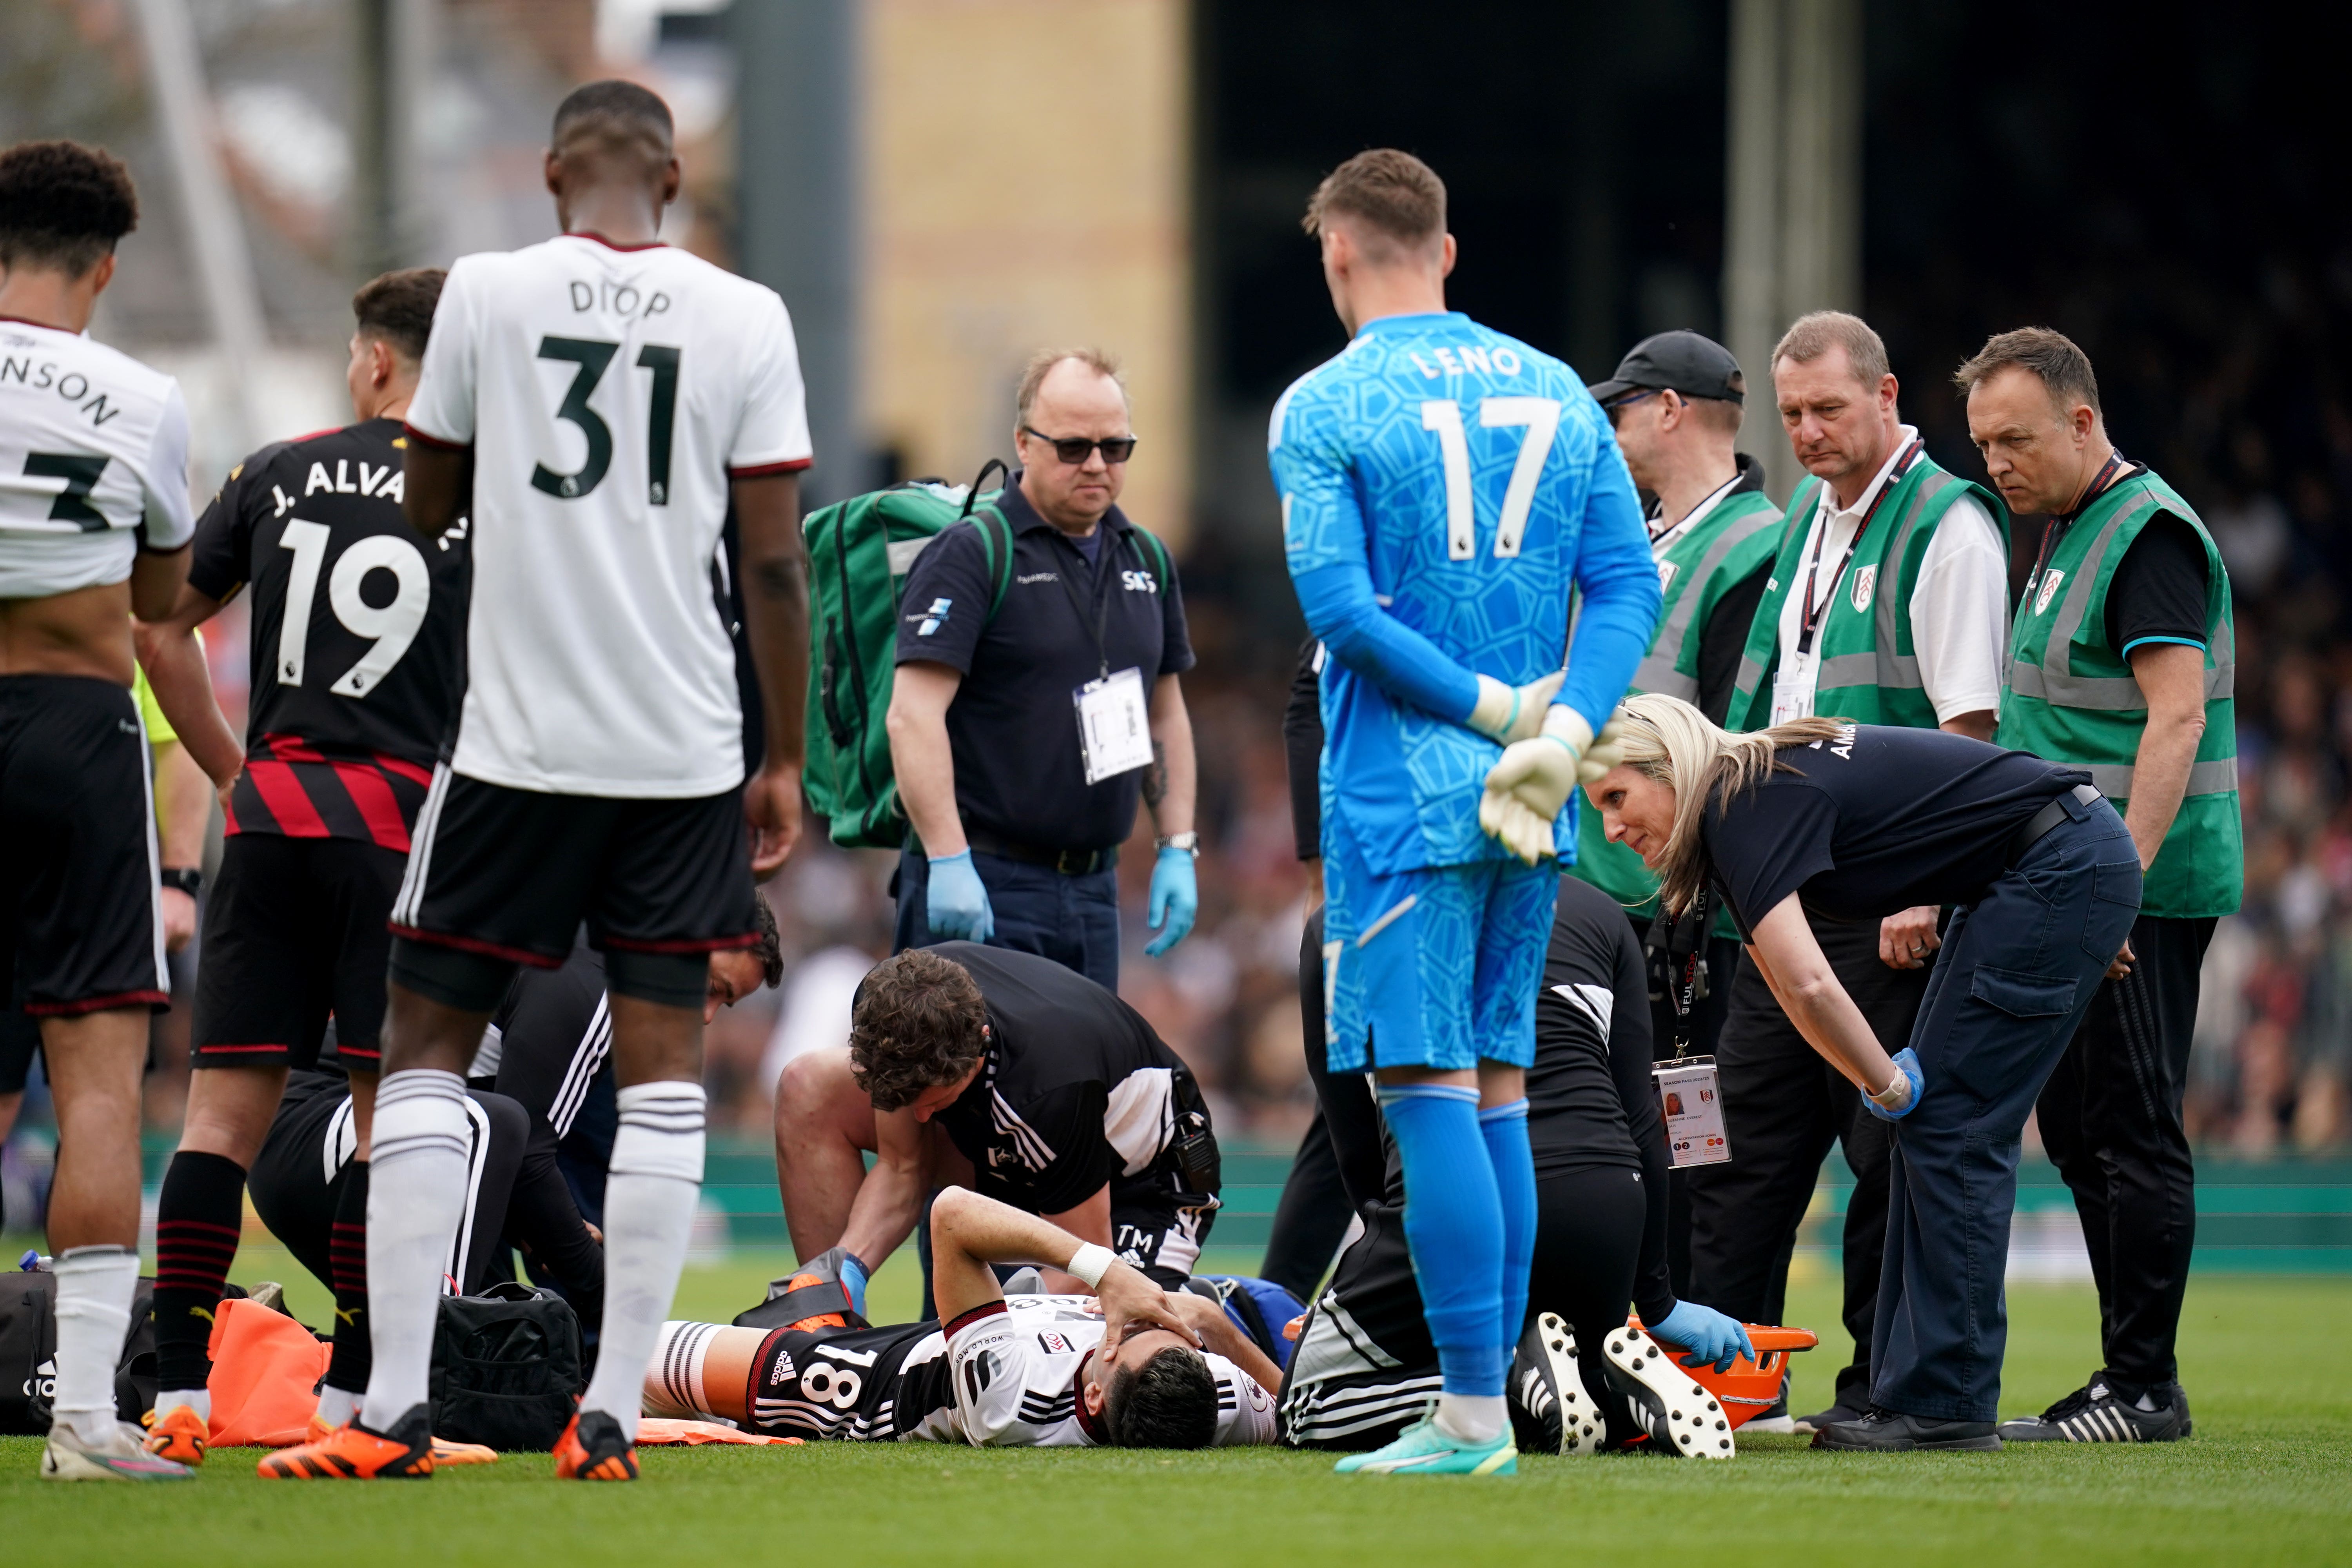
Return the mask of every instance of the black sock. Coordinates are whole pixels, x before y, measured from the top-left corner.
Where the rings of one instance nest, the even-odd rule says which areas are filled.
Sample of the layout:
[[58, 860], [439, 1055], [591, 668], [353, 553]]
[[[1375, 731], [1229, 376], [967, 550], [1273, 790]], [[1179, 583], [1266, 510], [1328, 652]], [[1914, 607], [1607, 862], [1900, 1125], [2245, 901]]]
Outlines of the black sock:
[[370, 1167], [366, 1161], [353, 1161], [344, 1169], [331, 1234], [330, 1256], [335, 1309], [331, 1363], [324, 1381], [329, 1386], [354, 1394], [364, 1394], [372, 1367], [372, 1344], [367, 1323], [367, 1254], [365, 1224]]
[[236, 1163], [217, 1154], [183, 1151], [173, 1154], [159, 1194], [154, 1321], [159, 1388], [170, 1390], [201, 1390], [206, 1386], [211, 1366], [207, 1348], [213, 1322], [238, 1244], [246, 1173]]

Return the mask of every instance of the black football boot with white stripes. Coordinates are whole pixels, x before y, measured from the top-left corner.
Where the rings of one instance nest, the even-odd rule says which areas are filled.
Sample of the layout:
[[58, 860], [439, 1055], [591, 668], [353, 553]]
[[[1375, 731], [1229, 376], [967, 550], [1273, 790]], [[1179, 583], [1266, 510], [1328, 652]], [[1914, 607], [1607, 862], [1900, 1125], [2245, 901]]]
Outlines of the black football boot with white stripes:
[[2136, 1398], [2127, 1399], [2111, 1385], [2107, 1373], [2096, 1373], [2085, 1386], [2063, 1398], [2040, 1415], [2001, 1422], [1997, 1432], [2005, 1442], [2052, 1441], [2106, 1443], [2169, 1442], [2189, 1436], [2191, 1429], [2185, 1394], [2178, 1383], [2152, 1386]]

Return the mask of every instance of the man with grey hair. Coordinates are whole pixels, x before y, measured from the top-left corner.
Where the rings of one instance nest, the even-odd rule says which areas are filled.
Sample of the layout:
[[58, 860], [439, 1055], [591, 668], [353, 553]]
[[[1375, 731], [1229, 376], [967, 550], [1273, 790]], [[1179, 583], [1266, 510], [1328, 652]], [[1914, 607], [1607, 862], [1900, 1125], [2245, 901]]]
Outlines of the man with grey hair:
[[2174, 1348], [2195, 1236], [2194, 1163], [2180, 1113], [2204, 954], [2219, 916], [2237, 910], [2243, 885], [2243, 850], [2236, 783], [2230, 584], [2217, 547], [2192, 509], [2149, 468], [2117, 453], [2105, 429], [2091, 361], [2074, 342], [2049, 328], [2026, 328], [1996, 335], [1955, 374], [1987, 473], [2016, 513], [2047, 517], [2012, 637], [1997, 743], [2089, 768], [2095, 785], [2123, 811], [2145, 874], [2140, 910], [2123, 959], [2111, 972], [2036, 1103], [2042, 1142], [2074, 1193], [2100, 1296], [2103, 1364], [2084, 1386], [2041, 1415], [2001, 1424], [2004, 1440], [2172, 1441], [2191, 1430]]
[[[1897, 412], [1898, 384], [1879, 334], [1855, 315], [1821, 310], [1797, 320], [1776, 346], [1770, 364], [1775, 399], [1794, 454], [1811, 476], [1792, 493], [1774, 563], [1748, 638], [1725, 727], [1744, 731], [1811, 714], [1991, 737], [2000, 700], [2008, 608], [2005, 518], [1989, 492], [1940, 468]], [[1844, 1321], [1856, 1344], [1829, 1410], [1791, 1425], [1799, 1431], [1860, 1415], [1866, 1406], [1872, 1339], [1887, 1214], [1889, 1143], [1885, 1124], [1864, 1117], [1843, 1079], [1822, 1067], [1750, 963], [1736, 975], [1717, 1054], [1731, 1162], [1692, 1170], [1692, 1294], [1746, 1321], [1780, 1321], [1788, 1257], [1831, 1142], [1839, 1142], [1856, 1181], [1843, 1225]], [[1907, 1039], [1926, 991], [1942, 911], [1921, 906], [1864, 927], [1815, 919], [1812, 929], [1841, 982], [1889, 1048]]]
[[1150, 806], [1160, 834], [1149, 907], [1155, 957], [1186, 935], [1196, 911], [1195, 750], [1179, 679], [1193, 664], [1174, 566], [1164, 546], [1116, 506], [1137, 440], [1116, 363], [1097, 350], [1068, 350], [1034, 355], [1019, 384], [1014, 444], [1021, 463], [997, 504], [1011, 532], [1011, 574], [997, 603], [992, 539], [972, 520], [946, 530], [916, 560], [904, 591], [887, 723], [896, 780], [914, 831], [895, 879], [897, 951], [962, 939], [1042, 954], [1116, 990], [1119, 956], [1118, 850], [1131, 830], [1139, 800]]

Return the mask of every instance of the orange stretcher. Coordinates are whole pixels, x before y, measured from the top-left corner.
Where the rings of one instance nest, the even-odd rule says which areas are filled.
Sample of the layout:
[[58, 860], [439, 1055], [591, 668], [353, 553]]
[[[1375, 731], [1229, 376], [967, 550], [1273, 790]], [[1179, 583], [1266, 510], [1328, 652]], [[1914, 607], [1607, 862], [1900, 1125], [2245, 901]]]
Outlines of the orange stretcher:
[[[1785, 1326], [1746, 1324], [1748, 1336], [1756, 1351], [1756, 1357], [1738, 1356], [1727, 1371], [1717, 1373], [1711, 1363], [1682, 1368], [1721, 1403], [1734, 1430], [1779, 1402], [1789, 1354], [1817, 1348], [1819, 1338], [1812, 1331]], [[1659, 1338], [1659, 1343], [1677, 1352], [1683, 1348]], [[1628, 1319], [1630, 1326], [1641, 1327], [1638, 1315]], [[1683, 1366], [1680, 1355], [1675, 1356], [1675, 1365]]]

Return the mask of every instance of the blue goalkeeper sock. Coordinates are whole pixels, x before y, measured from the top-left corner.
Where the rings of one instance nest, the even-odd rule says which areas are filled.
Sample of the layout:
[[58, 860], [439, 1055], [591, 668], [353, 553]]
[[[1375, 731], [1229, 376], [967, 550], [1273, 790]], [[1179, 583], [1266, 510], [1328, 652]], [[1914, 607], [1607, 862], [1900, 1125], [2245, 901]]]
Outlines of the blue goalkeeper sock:
[[1378, 1097], [1402, 1161], [1405, 1186], [1403, 1225], [1429, 1330], [1438, 1353], [1444, 1393], [1498, 1400], [1503, 1394], [1507, 1364], [1501, 1351], [1502, 1268], [1505, 1251], [1504, 1211], [1477, 1123], [1477, 1093], [1474, 1089], [1428, 1084], [1382, 1086]]
[[1479, 1111], [1477, 1119], [1498, 1191], [1503, 1223], [1501, 1352], [1507, 1366], [1524, 1328], [1537, 1228], [1537, 1197], [1529, 1137], [1528, 1101], [1522, 1099]]

